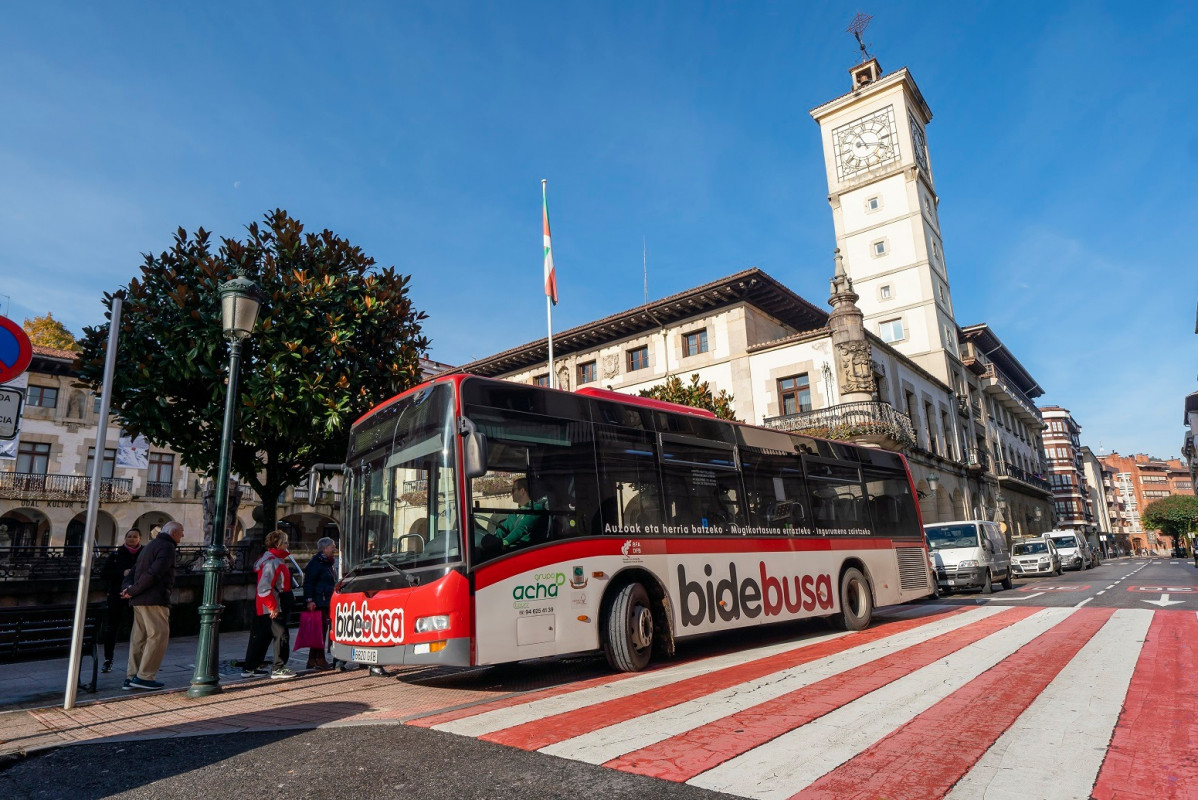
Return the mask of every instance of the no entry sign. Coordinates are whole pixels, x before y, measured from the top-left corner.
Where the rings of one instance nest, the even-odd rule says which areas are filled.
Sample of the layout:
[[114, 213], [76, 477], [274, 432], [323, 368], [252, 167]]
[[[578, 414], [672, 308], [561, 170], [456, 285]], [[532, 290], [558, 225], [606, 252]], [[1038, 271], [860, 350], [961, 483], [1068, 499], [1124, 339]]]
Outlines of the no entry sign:
[[29, 338], [21, 327], [6, 317], [0, 316], [0, 384], [10, 381], [22, 374], [28, 367], [31, 361], [32, 353], [32, 347]]

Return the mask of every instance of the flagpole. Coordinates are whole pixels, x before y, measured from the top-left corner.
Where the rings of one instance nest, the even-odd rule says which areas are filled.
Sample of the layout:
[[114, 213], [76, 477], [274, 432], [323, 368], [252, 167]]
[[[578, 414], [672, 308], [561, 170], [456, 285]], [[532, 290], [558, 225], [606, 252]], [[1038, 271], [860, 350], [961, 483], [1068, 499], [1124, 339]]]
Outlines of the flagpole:
[[[555, 382], [552, 331], [552, 306], [556, 298], [546, 291], [548, 342], [548, 388], [555, 388]], [[547, 179], [542, 179], [545, 242], [547, 253], [549, 244], [549, 231], [547, 215]], [[551, 254], [547, 257], [551, 259]]]

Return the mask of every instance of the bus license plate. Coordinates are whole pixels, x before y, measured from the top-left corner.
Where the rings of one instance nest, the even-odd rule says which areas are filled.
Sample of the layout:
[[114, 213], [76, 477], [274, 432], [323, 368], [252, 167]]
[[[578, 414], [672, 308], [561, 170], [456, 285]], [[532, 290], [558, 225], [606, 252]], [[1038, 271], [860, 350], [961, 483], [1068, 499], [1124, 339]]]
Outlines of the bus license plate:
[[351, 661], [362, 664], [378, 664], [378, 650], [367, 648], [351, 648]]

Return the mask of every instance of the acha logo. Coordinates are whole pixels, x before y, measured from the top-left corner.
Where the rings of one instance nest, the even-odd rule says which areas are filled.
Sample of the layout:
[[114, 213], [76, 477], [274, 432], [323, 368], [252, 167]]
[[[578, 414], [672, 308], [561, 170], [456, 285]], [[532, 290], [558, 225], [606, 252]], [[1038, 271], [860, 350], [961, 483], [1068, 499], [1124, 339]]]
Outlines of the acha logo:
[[534, 600], [548, 598], [557, 598], [560, 587], [566, 583], [566, 574], [558, 572], [559, 573], [537, 573], [534, 577], [534, 583], [526, 585], [518, 585], [514, 587], [512, 596], [514, 600], [519, 601]]
[[831, 576], [827, 574], [794, 576], [779, 579], [768, 575], [765, 562], [759, 562], [760, 582], [750, 576], [738, 581], [735, 563], [728, 563], [728, 577], [714, 582], [710, 579], [714, 571], [710, 564], [704, 564], [703, 571], [709, 579], [704, 584], [687, 580], [684, 565], [678, 565], [678, 584], [682, 622], [684, 626], [694, 626], [707, 622], [715, 622], [717, 613], [725, 622], [738, 619], [742, 614], [752, 620], [763, 613], [768, 617], [781, 615], [784, 609], [788, 614], [816, 610], [830, 611], [835, 607]]
[[391, 608], [373, 610], [368, 607], [368, 602], [364, 599], [360, 606], [355, 602], [337, 605], [334, 622], [334, 636], [338, 642], [352, 642], [368, 644], [389, 645], [403, 643], [403, 610]]

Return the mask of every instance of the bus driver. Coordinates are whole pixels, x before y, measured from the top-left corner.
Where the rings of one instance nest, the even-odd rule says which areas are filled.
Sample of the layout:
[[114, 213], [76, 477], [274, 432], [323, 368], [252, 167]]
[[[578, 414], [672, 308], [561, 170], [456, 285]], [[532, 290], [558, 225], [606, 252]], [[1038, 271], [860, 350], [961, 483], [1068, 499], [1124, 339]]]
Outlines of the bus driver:
[[[543, 514], [533, 513], [512, 513], [498, 524], [494, 533], [502, 547], [509, 548], [530, 545], [535, 534], [539, 533], [547, 524], [548, 520]], [[512, 498], [518, 505], [518, 511], [543, 511], [546, 507], [545, 502], [534, 502], [530, 495], [527, 478], [515, 478], [512, 488]]]

